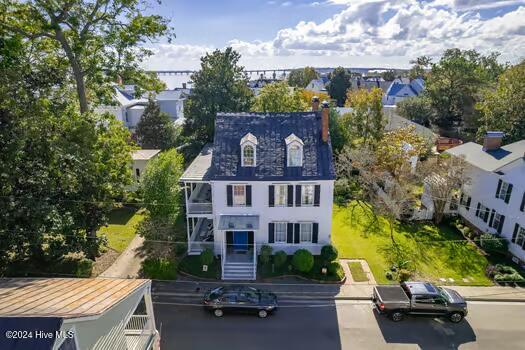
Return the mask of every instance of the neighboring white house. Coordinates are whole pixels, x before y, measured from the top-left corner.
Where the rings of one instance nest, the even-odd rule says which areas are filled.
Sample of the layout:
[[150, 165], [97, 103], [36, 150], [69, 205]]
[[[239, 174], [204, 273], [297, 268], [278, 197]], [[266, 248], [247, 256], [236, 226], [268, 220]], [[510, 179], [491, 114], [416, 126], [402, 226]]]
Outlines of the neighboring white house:
[[335, 174], [332, 159], [332, 150], [328, 132], [329, 107], [326, 103], [321, 111], [289, 113], [219, 113], [216, 118], [214, 143], [205, 147], [200, 154], [189, 166], [181, 178], [185, 187], [188, 243], [188, 254], [198, 254], [205, 248], [211, 248], [217, 255], [221, 255], [223, 279], [252, 279], [256, 277], [257, 253], [262, 245], [271, 245], [274, 251], [282, 250], [291, 255], [298, 249], [303, 248], [320, 255], [321, 246], [331, 243], [332, 208]]
[[417, 78], [409, 82], [399, 78], [396, 78], [390, 85], [383, 97], [383, 105], [395, 105], [399, 102], [408, 97], [412, 97], [419, 96], [423, 92], [424, 88], [424, 80], [420, 78]]
[[316, 92], [321, 92], [326, 93], [327, 89], [327, 85], [329, 81], [328, 77], [325, 76], [321, 76], [321, 77], [317, 79], [313, 79], [306, 87], [305, 89], [308, 90]]
[[[112, 114], [133, 132], [135, 130], [148, 103], [149, 92], [140, 98], [134, 98], [134, 86], [127, 85], [121, 89], [116, 87], [114, 97], [115, 105], [106, 105], [97, 107], [97, 112], [108, 112]], [[184, 102], [188, 95], [187, 89], [183, 89], [166, 90], [156, 93], [151, 93], [151, 95], [159, 104], [161, 112], [165, 112], [169, 115], [173, 122], [180, 124], [184, 117]]]
[[[64, 278], [9, 278], [0, 280], [0, 329], [2, 336], [0, 343], [2, 350], [27, 349], [79, 350], [122, 350], [133, 349], [140, 350], [159, 349], [159, 337], [156, 329], [151, 294], [151, 281], [138, 279], [112, 279], [94, 278], [90, 279]], [[16, 331], [31, 336], [12, 338], [5, 337], [6, 331]]]
[[155, 149], [151, 150], [143, 149], [133, 151], [132, 156], [133, 163], [132, 166], [132, 170], [134, 183], [130, 189], [133, 190], [137, 189], [141, 179], [146, 169], [148, 162], [159, 154], [161, 150]]
[[525, 263], [525, 139], [502, 147], [501, 142], [503, 136], [502, 132], [488, 132], [484, 139], [484, 146], [471, 142], [450, 149], [445, 152], [458, 157], [463, 157], [469, 165], [469, 182], [462, 190], [458, 212], [464, 219], [483, 232], [488, 232], [506, 238], [509, 242], [509, 251], [521, 264]]

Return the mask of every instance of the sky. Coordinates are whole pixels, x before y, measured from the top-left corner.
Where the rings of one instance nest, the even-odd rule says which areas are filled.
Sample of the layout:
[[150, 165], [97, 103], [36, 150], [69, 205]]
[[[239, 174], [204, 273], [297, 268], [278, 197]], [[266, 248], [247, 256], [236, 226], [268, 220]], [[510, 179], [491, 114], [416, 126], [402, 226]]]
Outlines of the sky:
[[303, 0], [165, 0], [159, 5], [156, 0], [151, 0], [149, 12], [169, 17], [177, 37], [170, 44], [165, 41], [148, 44], [155, 54], [145, 62], [146, 69], [163, 70], [199, 69], [199, 58], [207, 52], [230, 46], [242, 54], [241, 64], [248, 69], [295, 68], [308, 65], [318, 67], [363, 67], [408, 68], [411, 60], [422, 55], [438, 58], [446, 48], [475, 49], [483, 53], [497, 51], [501, 53], [500, 61], [515, 63], [525, 58], [525, 0]]

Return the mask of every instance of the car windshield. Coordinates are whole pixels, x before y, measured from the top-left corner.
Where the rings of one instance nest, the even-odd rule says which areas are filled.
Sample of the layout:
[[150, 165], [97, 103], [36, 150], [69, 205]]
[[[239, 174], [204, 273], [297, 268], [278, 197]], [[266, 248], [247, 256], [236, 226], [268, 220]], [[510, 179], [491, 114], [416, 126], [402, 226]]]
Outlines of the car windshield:
[[452, 302], [451, 296], [442, 288], [441, 287], [437, 287], [439, 293], [446, 301], [451, 302]]
[[223, 287], [218, 287], [220, 288], [213, 289], [210, 293], [209, 295], [210, 299], [214, 299], [222, 295], [223, 293]]

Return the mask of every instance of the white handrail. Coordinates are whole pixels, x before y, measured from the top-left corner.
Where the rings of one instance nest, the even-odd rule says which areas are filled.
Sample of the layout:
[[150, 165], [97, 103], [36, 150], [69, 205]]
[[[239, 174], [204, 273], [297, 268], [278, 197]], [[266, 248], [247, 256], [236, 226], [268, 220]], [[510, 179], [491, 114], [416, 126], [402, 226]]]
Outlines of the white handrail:
[[256, 245], [256, 241], [254, 236], [253, 245], [253, 279], [256, 279], [256, 272], [257, 260]]

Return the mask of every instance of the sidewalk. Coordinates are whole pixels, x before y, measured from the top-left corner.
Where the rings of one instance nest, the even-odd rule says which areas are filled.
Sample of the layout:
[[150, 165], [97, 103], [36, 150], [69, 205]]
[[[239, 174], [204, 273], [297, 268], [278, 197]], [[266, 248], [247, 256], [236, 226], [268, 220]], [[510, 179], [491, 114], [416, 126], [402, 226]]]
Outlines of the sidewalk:
[[128, 246], [108, 269], [99, 275], [98, 277], [115, 278], [137, 278], [144, 258], [140, 256], [140, 251], [139, 251], [143, 244], [145, 238], [136, 235]]
[[[485, 301], [520, 302], [525, 302], [525, 288], [517, 287], [502, 287], [498, 286], [490, 287], [453, 286], [452, 286], [444, 286], [455, 290], [464, 297], [468, 301]], [[369, 300], [371, 297], [374, 285], [342, 285], [338, 293], [334, 298], [338, 300]]]

